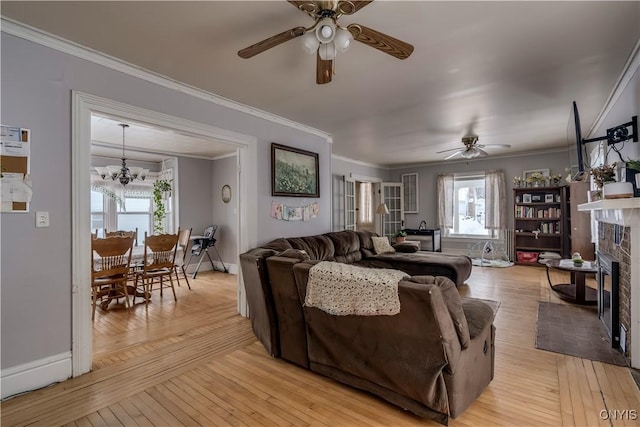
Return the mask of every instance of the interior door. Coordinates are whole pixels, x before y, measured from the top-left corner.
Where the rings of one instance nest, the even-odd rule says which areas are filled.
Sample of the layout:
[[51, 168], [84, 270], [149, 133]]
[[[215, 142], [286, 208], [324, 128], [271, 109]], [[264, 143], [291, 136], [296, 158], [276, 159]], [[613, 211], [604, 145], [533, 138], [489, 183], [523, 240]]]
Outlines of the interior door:
[[403, 184], [400, 182], [382, 182], [380, 189], [382, 202], [386, 204], [389, 214], [382, 215], [381, 221], [382, 225], [382, 231], [381, 235], [388, 236], [391, 241], [394, 237], [396, 232], [404, 227], [404, 203]]
[[344, 215], [344, 229], [356, 231], [356, 181], [350, 177], [344, 176], [344, 189], [345, 187], [344, 198], [345, 198], [344, 203], [345, 208]]

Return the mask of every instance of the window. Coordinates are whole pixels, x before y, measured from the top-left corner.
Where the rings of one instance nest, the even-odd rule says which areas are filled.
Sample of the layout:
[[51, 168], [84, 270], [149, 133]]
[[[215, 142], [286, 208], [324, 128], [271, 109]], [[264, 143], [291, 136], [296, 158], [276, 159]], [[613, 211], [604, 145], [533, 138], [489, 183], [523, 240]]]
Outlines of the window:
[[480, 236], [490, 236], [490, 231], [485, 228], [485, 181], [484, 177], [467, 177], [463, 178], [454, 178], [453, 206], [454, 210], [453, 215], [453, 227], [447, 229], [447, 235]]
[[444, 229], [446, 236], [480, 238], [486, 237], [497, 238], [498, 230], [506, 228], [505, 221], [506, 198], [503, 172], [499, 170], [491, 170], [482, 174], [470, 175], [463, 175], [445, 174], [439, 175], [437, 180], [439, 205], [438, 218], [439, 226]]
[[410, 173], [408, 174], [402, 174], [401, 179], [403, 184], [404, 198], [404, 213], [418, 213], [418, 173]]
[[116, 230], [138, 230], [137, 241], [139, 245], [143, 244], [145, 233], [151, 234], [152, 214], [152, 201], [151, 197], [144, 197], [136, 198], [126, 197], [125, 202], [126, 211], [120, 206], [117, 207], [116, 224]]
[[[148, 177], [144, 182], [137, 182], [129, 183], [124, 189], [119, 183], [108, 180], [104, 180], [95, 174], [92, 175], [91, 198], [90, 204], [91, 208], [91, 233], [98, 229], [98, 236], [103, 238], [105, 229], [109, 231], [122, 230], [138, 230], [137, 245], [143, 245], [145, 232], [153, 235], [153, 214], [154, 210], [153, 195], [154, 182], [158, 179], [163, 179], [167, 178], [171, 180], [172, 170], [166, 170]], [[174, 226], [176, 222], [174, 217], [177, 213], [174, 204], [174, 194], [172, 190], [163, 201], [165, 207], [164, 232], [169, 233], [175, 232]]]
[[92, 232], [98, 229], [101, 236], [100, 230], [103, 230], [105, 227], [105, 203], [104, 196], [101, 192], [92, 190], [90, 203], [91, 209], [91, 220], [90, 218]]

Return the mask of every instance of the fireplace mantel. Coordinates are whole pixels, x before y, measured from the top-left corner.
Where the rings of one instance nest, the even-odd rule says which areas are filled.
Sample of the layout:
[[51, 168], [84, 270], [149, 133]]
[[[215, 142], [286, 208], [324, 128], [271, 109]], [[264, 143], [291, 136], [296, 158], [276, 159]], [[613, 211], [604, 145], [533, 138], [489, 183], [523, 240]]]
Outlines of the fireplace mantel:
[[[640, 258], [640, 197], [620, 199], [607, 199], [578, 205], [578, 211], [591, 211], [594, 219], [601, 222], [629, 227], [630, 232], [629, 247], [631, 260], [636, 260]], [[630, 297], [631, 319], [631, 346], [630, 350], [631, 358], [631, 367], [640, 368], [640, 263], [632, 261], [626, 268], [630, 268], [630, 277], [631, 293]]]
[[631, 227], [640, 225], [640, 196], [635, 198], [615, 199], [607, 199], [578, 205], [578, 211], [593, 211], [596, 221], [599, 221]]

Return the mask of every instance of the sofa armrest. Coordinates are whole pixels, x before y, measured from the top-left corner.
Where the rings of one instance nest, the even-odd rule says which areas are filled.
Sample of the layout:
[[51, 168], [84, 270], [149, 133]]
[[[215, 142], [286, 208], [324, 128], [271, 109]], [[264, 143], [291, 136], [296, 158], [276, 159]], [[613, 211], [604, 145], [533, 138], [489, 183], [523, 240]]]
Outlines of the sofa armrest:
[[278, 325], [280, 352], [282, 358], [303, 367], [308, 368], [307, 343], [304, 314], [298, 296], [298, 292], [293, 271], [294, 264], [300, 263], [300, 259], [280, 256], [267, 257], [267, 267], [270, 279]]

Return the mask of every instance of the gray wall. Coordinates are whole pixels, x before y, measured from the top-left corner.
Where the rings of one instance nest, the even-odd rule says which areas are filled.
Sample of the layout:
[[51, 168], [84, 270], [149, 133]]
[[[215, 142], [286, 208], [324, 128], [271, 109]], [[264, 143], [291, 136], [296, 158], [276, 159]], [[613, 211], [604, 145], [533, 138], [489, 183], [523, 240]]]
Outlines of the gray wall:
[[[1, 229], [2, 254], [1, 265], [2, 300], [1, 369], [7, 368], [66, 352], [71, 349], [72, 320], [71, 315], [71, 239], [73, 225], [71, 221], [71, 91], [76, 90], [163, 113], [253, 136], [258, 140], [258, 210], [255, 214], [259, 242], [283, 235], [322, 233], [330, 230], [331, 220], [330, 201], [330, 144], [324, 139], [305, 132], [220, 106], [175, 90], [169, 89], [2, 32], [1, 43], [1, 95], [2, 123], [32, 129], [31, 166], [34, 193], [29, 214], [2, 214]], [[277, 222], [269, 217], [270, 195], [270, 145], [271, 141], [319, 152], [321, 171], [321, 193], [320, 204], [320, 215], [314, 221], [296, 224]], [[194, 230], [208, 223], [212, 213], [212, 204], [206, 201], [207, 222], [196, 209], [188, 208], [189, 199], [195, 200], [198, 191], [181, 191], [181, 224], [193, 224]], [[51, 224], [49, 228], [35, 228], [35, 211], [49, 211]], [[203, 184], [206, 194], [212, 194], [211, 184]], [[180, 166], [180, 173], [189, 173], [189, 166]]]
[[[211, 225], [213, 204], [212, 197], [213, 186], [210, 177], [212, 165], [212, 160], [178, 157], [179, 213], [179, 225], [181, 229], [192, 228], [192, 235], [202, 235], [205, 228]], [[196, 262], [195, 258], [192, 262]]]
[[[310, 136], [304, 140], [298, 139], [293, 132], [288, 135], [282, 133], [280, 137], [267, 139], [264, 144], [260, 144], [258, 148], [258, 196], [258, 226], [259, 234], [258, 245], [280, 237], [289, 237], [321, 234], [331, 230], [331, 145], [319, 137]], [[271, 146], [266, 142], [276, 142], [284, 145], [297, 147], [312, 152], [318, 153], [319, 163], [320, 198], [292, 197], [271, 197]], [[293, 207], [305, 206], [315, 202], [319, 203], [319, 212], [317, 217], [308, 221], [285, 221], [272, 218], [270, 212], [272, 200]]]
[[406, 214], [406, 227], [411, 228], [417, 228], [422, 220], [426, 221], [429, 227], [437, 227], [437, 175], [444, 173], [477, 172], [494, 169], [502, 169], [505, 173], [505, 177], [507, 188], [507, 213], [509, 220], [509, 227], [513, 227], [513, 219], [509, 208], [513, 202], [512, 181], [515, 176], [523, 177], [523, 170], [550, 169], [551, 175], [560, 174], [565, 176], [565, 168], [569, 166], [569, 153], [565, 151], [542, 154], [533, 154], [500, 158], [494, 157], [463, 162], [448, 162], [426, 166], [392, 170], [390, 179], [400, 181], [400, 174], [414, 172], [419, 173], [419, 214]]
[[[238, 209], [237, 162], [237, 156], [232, 156], [212, 161], [212, 166], [211, 171], [213, 191], [212, 195], [213, 205], [213, 223], [217, 224], [219, 227], [216, 233], [216, 247], [223, 261], [227, 264], [238, 264], [238, 252], [237, 245], [239, 221], [237, 207]], [[221, 194], [223, 185], [229, 185], [231, 188], [231, 201], [227, 203], [223, 202]]]

